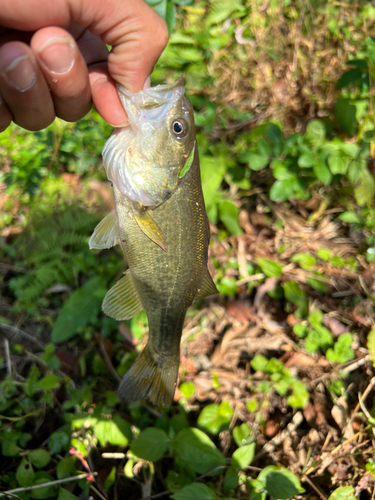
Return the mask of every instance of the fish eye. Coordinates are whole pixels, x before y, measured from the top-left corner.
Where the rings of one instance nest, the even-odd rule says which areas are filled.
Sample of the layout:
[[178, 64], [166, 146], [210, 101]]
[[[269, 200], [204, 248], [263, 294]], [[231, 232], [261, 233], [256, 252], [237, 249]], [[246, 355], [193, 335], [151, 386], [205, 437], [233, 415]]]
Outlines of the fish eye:
[[174, 120], [171, 127], [173, 134], [178, 138], [182, 138], [186, 136], [188, 132], [188, 128], [186, 124], [183, 120], [177, 119], [179, 120]]

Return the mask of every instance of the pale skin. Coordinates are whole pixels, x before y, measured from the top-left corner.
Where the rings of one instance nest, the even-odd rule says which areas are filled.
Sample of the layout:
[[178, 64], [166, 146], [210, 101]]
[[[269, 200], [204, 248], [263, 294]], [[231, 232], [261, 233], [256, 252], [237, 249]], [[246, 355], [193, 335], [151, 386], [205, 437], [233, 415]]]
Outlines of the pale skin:
[[[136, 92], [149, 86], [149, 77], [156, 62], [168, 42], [168, 32], [165, 22], [142, 0], [1, 0], [0, 19], [0, 132], [4, 131], [12, 121], [28, 130], [40, 130], [51, 124], [56, 117], [69, 121], [78, 121], [89, 111], [93, 103], [99, 113], [107, 122], [116, 127], [124, 126], [127, 122], [127, 117], [118, 97], [115, 84], [116, 80], [131, 91]], [[112, 52], [108, 52], [106, 44], [112, 46]]]

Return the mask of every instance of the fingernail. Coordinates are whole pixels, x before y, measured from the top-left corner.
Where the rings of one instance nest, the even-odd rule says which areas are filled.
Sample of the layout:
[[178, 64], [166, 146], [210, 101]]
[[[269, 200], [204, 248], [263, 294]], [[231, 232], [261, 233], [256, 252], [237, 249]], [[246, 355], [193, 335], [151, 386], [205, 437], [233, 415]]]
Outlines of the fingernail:
[[21, 92], [25, 92], [33, 86], [36, 80], [36, 75], [33, 63], [32, 62], [27, 54], [15, 58], [4, 70], [3, 69], [6, 78], [11, 85]]
[[146, 78], [143, 88], [143, 90], [145, 90], [149, 88], [150, 88], [151, 80], [151, 75], [150, 75]]
[[69, 38], [62, 37], [52, 37], [45, 42], [38, 50], [38, 54], [42, 61], [49, 71], [55, 74], [65, 74], [73, 67], [74, 61], [74, 45]]

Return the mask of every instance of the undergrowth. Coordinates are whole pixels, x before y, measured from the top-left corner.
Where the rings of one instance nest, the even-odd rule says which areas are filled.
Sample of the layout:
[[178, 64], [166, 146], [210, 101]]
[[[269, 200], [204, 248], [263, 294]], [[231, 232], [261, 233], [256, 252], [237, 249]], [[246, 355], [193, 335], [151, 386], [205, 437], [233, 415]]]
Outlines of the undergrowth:
[[172, 38], [153, 74], [154, 84], [169, 81], [185, 73], [196, 120], [204, 197], [211, 225], [210, 268], [221, 296], [199, 302], [188, 312], [183, 337], [179, 385], [172, 408], [152, 408], [142, 402], [123, 406], [115, 394], [119, 379], [127, 372], [147, 337], [146, 313], [119, 324], [101, 313], [101, 303], [105, 293], [124, 271], [119, 248], [97, 253], [88, 249], [88, 240], [97, 222], [110, 210], [111, 193], [100, 165], [100, 152], [111, 129], [93, 112], [74, 126], [58, 120], [46, 130], [32, 134], [12, 126], [0, 136], [1, 169], [0, 226], [2, 231], [0, 329], [4, 342], [0, 350], [0, 495], [7, 490], [9, 498], [115, 498], [232, 499], [370, 499], [375, 485], [375, 470], [372, 443], [375, 420], [373, 383], [375, 290], [374, 137], [373, 83], [375, 59], [375, 40], [369, 35], [375, 23], [375, 8], [367, 2], [268, 2], [164, 0], [151, 2], [167, 22]]

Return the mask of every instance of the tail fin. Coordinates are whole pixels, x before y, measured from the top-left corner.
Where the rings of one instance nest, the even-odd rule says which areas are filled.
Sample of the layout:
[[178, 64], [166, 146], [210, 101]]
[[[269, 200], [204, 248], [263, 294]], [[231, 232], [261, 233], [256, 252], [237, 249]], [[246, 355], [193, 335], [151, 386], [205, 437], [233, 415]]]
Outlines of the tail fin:
[[159, 405], [162, 401], [164, 407], [170, 406], [172, 402], [175, 390], [177, 379], [179, 364], [179, 352], [174, 356], [161, 360], [156, 361], [152, 355], [151, 350], [147, 344], [132, 366], [125, 375], [119, 386], [118, 395], [122, 400], [129, 402], [146, 399], [155, 405]]

